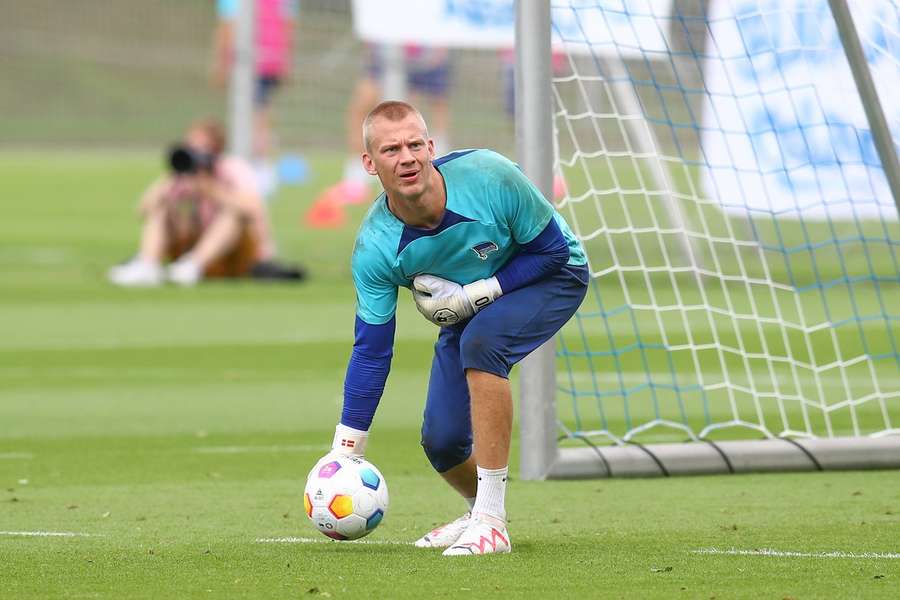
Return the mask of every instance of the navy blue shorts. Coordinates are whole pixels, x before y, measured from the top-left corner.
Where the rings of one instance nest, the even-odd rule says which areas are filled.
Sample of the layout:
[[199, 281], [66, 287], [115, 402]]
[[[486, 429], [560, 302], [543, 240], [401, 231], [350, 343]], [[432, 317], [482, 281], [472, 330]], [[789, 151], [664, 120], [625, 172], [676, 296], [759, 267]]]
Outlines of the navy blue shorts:
[[431, 463], [439, 473], [463, 463], [471, 455], [472, 435], [469, 395], [465, 369], [478, 369], [506, 378], [513, 366], [553, 336], [576, 312], [586, 293], [589, 274], [587, 266], [566, 266], [554, 275], [504, 295], [469, 320], [456, 325], [442, 328], [436, 343], [422, 429], [422, 444]]
[[[408, 60], [405, 66], [406, 72], [406, 83], [411, 92], [423, 94], [432, 97], [441, 97], [446, 95], [450, 82], [451, 69], [449, 60], [445, 60], [432, 64], [420, 64], [413, 60]], [[380, 47], [372, 46], [368, 51], [365, 68], [366, 75], [373, 80], [380, 81], [383, 75], [384, 61]]]
[[272, 96], [281, 83], [281, 79], [276, 76], [258, 76], [256, 83], [256, 87], [254, 97], [254, 103], [259, 108], [268, 106], [271, 102]]

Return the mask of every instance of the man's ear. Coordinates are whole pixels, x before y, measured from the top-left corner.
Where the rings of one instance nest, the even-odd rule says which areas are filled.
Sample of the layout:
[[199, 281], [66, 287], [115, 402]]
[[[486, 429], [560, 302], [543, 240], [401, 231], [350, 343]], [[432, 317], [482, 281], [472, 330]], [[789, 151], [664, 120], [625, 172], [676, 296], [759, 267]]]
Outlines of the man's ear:
[[362, 155], [362, 162], [366, 172], [373, 176], [377, 176], [377, 171], [375, 167], [374, 162], [368, 152], [367, 152]]
[[428, 138], [427, 142], [428, 146], [429, 155], [432, 160], [436, 157], [435, 146], [433, 138]]

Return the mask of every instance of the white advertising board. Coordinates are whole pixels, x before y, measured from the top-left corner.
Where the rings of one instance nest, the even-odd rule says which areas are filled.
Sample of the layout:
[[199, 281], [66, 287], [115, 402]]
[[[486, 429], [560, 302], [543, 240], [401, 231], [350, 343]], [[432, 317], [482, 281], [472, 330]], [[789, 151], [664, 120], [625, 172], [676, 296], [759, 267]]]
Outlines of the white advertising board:
[[[705, 101], [701, 159], [706, 194], [718, 200], [729, 212], [806, 219], [897, 218], [897, 212], [873, 142], [873, 138], [827, 2], [808, 0], [730, 0], [712, 2], [704, 72], [708, 94]], [[895, 101], [900, 89], [900, 19], [889, 1], [849, 3], [895, 140], [900, 139], [900, 102]]]
[[[353, 21], [356, 35], [367, 42], [469, 48], [510, 48], [514, 41], [514, 0], [353, 0]], [[671, 0], [553, 0], [551, 4], [551, 17], [553, 22], [554, 44], [571, 52], [617, 52], [626, 56], [643, 52], [666, 52], [667, 29], [671, 8]]]

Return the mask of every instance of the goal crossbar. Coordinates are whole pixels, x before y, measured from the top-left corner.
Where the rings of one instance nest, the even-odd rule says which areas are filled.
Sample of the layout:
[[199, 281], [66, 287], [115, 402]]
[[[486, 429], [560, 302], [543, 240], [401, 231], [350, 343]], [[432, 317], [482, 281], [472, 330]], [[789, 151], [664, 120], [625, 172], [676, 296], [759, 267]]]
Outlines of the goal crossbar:
[[580, 448], [560, 448], [546, 475], [550, 479], [571, 479], [621, 477], [644, 477], [741, 473], [891, 469], [900, 468], [900, 435], [864, 438], [850, 437], [796, 440], [788, 438], [709, 442], [666, 443], [645, 445], [631, 444], [615, 446], [588, 446]]

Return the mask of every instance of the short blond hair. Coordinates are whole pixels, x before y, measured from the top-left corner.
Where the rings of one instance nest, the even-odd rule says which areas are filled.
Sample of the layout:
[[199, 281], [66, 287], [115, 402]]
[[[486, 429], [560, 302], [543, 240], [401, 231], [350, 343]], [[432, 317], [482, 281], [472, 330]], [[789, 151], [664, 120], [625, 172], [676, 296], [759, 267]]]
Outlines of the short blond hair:
[[371, 137], [371, 126], [375, 119], [379, 118], [383, 118], [393, 122], [399, 121], [405, 118], [410, 114], [414, 114], [420, 121], [427, 138], [427, 126], [424, 119], [419, 111], [412, 105], [404, 101], [392, 100], [388, 100], [380, 103], [371, 110], [363, 121], [362, 130], [364, 146], [367, 151], [370, 151]]

